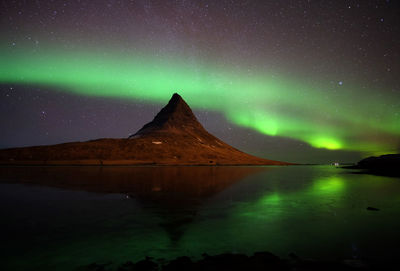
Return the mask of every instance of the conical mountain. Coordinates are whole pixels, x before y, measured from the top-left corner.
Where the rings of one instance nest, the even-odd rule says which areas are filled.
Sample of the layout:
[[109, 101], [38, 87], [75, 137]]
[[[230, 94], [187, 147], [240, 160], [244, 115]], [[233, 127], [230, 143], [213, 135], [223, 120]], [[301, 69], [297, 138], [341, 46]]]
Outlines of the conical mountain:
[[128, 138], [138, 140], [143, 140], [146, 142], [150, 142], [155, 146], [146, 146], [146, 152], [154, 151], [154, 153], [168, 160], [167, 164], [171, 163], [176, 164], [226, 165], [249, 164], [273, 164], [275, 165], [287, 163], [259, 158], [242, 152], [227, 144], [211, 134], [202, 126], [193, 113], [190, 107], [179, 94], [174, 93], [167, 105], [156, 115], [152, 121], [146, 124], [138, 131]]
[[242, 152], [229, 145], [207, 132], [197, 119], [190, 108], [180, 95], [175, 93], [167, 104], [155, 117], [152, 121], [146, 124], [138, 131], [127, 139], [100, 139], [84, 142], [76, 142], [54, 145], [19, 148], [0, 150], [0, 164], [62, 164], [73, 165], [77, 164], [92, 165], [210, 165], [287, 165], [288, 163], [259, 158]]
[[195, 129], [205, 131], [203, 127], [199, 122], [193, 113], [191, 109], [178, 93], [174, 93], [172, 97], [166, 106], [156, 115], [152, 121], [144, 125], [140, 130], [130, 137], [131, 138], [139, 135], [143, 135], [154, 132], [162, 132], [177, 133], [186, 131], [197, 130]]

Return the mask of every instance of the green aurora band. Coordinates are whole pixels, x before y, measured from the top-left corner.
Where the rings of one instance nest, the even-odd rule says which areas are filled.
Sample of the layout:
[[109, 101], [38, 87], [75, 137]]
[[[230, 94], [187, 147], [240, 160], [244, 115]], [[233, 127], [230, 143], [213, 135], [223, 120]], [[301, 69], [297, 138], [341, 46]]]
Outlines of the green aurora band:
[[151, 56], [144, 53], [128, 54], [82, 50], [76, 51], [64, 51], [52, 49], [40, 50], [25, 50], [2, 48], [0, 55], [0, 84], [32, 84], [56, 87], [80, 95], [132, 99], [160, 103], [165, 103], [173, 92], [179, 92], [193, 108], [222, 112], [227, 120], [239, 126], [249, 128], [270, 136], [279, 136], [307, 142], [313, 147], [334, 150], [352, 150], [372, 154], [391, 153], [396, 152], [399, 143], [400, 127], [399, 105], [397, 97], [379, 96], [376, 91], [359, 87], [347, 83], [340, 86], [336, 84], [292, 78], [286, 78], [270, 72], [244, 72], [238, 68], [228, 68], [215, 63], [167, 56]]

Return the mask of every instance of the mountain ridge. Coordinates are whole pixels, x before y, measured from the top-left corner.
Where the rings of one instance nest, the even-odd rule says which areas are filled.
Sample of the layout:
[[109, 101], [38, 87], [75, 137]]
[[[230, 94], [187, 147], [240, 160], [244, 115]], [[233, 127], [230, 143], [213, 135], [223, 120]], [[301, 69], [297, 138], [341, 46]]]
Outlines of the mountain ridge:
[[0, 150], [0, 164], [54, 165], [289, 165], [289, 163], [261, 158], [245, 153], [229, 145], [206, 131], [197, 119], [188, 105], [179, 94], [175, 93], [168, 102], [152, 120], [128, 138], [116, 139], [99, 139], [82, 142], [75, 142], [53, 145], [18, 148]]

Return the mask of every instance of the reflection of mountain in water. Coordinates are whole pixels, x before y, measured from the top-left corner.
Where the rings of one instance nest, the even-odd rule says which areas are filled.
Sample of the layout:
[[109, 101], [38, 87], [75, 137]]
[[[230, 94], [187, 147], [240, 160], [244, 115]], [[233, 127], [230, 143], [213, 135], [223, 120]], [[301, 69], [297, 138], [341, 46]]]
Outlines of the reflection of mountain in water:
[[266, 170], [266, 168], [258, 167], [0, 167], [0, 182], [10, 182], [54, 187], [72, 190], [80, 190], [101, 193], [122, 193], [130, 196], [142, 204], [143, 208], [149, 209], [165, 220], [160, 225], [167, 233], [173, 243], [177, 242], [183, 234], [187, 224], [191, 223], [197, 212], [198, 206], [206, 199], [220, 192], [249, 175]]

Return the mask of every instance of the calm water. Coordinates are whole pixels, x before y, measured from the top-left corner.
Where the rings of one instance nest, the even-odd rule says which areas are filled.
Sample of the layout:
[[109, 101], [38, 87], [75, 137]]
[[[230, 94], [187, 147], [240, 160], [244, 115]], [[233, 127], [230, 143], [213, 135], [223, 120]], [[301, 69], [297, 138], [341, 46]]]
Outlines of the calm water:
[[[198, 257], [203, 253], [214, 254], [228, 252], [252, 253], [256, 251], [269, 251], [285, 258], [291, 251], [302, 257], [321, 259], [341, 259], [364, 258], [375, 260], [395, 259], [400, 252], [398, 244], [400, 237], [400, 179], [368, 175], [352, 174], [344, 170], [327, 166], [295, 166], [291, 167], [175, 167], [26, 167], [0, 168], [0, 174], [1, 254], [1, 270], [24, 270], [28, 268], [46, 270], [69, 270], [95, 262], [112, 262], [116, 265], [130, 260], [136, 261], [148, 256], [168, 259], [183, 255]], [[377, 207], [381, 211], [366, 211], [367, 206]]]

